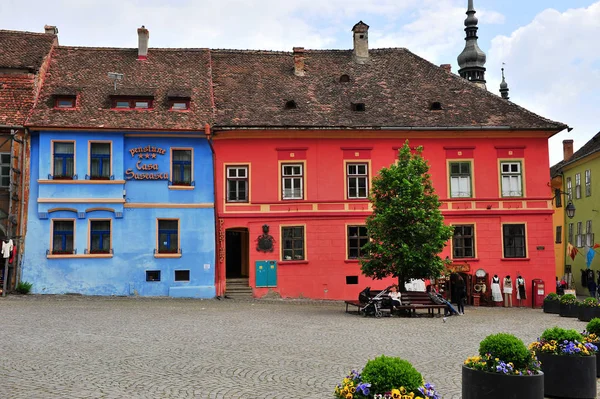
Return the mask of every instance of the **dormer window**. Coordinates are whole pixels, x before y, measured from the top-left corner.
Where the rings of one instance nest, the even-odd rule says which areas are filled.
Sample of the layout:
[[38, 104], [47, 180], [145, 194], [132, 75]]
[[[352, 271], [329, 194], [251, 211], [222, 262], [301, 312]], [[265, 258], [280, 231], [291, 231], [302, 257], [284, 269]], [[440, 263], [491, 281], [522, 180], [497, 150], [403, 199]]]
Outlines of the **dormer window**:
[[60, 109], [72, 109], [76, 107], [76, 96], [57, 96], [55, 99], [55, 108]]
[[430, 106], [430, 110], [442, 110], [442, 106], [440, 102], [432, 102]]
[[365, 104], [363, 103], [352, 103], [351, 106], [352, 111], [360, 112], [364, 112], [365, 110]]
[[340, 76], [339, 80], [340, 81], [338, 82], [345, 83], [350, 81], [350, 79], [349, 75], [345, 74], [344, 74]]
[[297, 105], [295, 101], [294, 100], [290, 100], [285, 103], [285, 109], [296, 109], [297, 107]]
[[190, 100], [188, 99], [170, 99], [169, 102], [169, 109], [172, 111], [184, 111], [189, 110], [190, 106]]
[[129, 98], [122, 97], [112, 98], [112, 109], [122, 109], [120, 110], [130, 109], [147, 110], [153, 108], [153, 102], [152, 98], [148, 98], [146, 97], [142, 98], [136, 97], [127, 97]]

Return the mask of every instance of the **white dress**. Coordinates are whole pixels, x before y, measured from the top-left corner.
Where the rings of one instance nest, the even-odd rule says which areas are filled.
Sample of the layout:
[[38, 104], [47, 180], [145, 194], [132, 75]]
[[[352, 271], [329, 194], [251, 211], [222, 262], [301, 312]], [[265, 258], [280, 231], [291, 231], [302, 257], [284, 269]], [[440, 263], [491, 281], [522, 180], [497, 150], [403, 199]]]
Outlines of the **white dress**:
[[492, 280], [491, 288], [492, 294], [492, 300], [495, 302], [502, 302], [503, 300], [502, 294], [500, 288], [500, 282], [499, 278], [495, 277]]

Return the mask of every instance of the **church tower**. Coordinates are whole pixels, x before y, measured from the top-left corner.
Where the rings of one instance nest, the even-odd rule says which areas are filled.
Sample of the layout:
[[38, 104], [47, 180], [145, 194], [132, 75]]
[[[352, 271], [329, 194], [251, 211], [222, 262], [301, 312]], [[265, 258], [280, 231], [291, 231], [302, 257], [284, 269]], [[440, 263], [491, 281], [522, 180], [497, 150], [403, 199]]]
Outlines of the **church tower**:
[[509, 90], [508, 85], [505, 80], [504, 72], [504, 68], [501, 68], [502, 74], [502, 81], [500, 85], [500, 89], [501, 97], [506, 100], [509, 100]]
[[457, 59], [460, 68], [459, 71], [460, 76], [472, 82], [485, 89], [486, 87], [485, 73], [486, 69], [484, 66], [486, 61], [486, 55], [479, 47], [477, 41], [478, 20], [475, 16], [475, 12], [473, 5], [473, 0], [468, 0], [468, 4], [467, 17], [464, 22], [466, 35], [465, 42], [465, 47]]

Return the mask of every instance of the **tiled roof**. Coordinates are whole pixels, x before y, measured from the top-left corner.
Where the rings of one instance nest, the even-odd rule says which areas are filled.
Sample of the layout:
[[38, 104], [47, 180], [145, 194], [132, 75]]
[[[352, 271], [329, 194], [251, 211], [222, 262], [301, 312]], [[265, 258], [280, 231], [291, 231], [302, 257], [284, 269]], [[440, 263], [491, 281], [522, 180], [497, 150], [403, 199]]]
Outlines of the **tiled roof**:
[[[147, 60], [137, 60], [137, 49], [57, 47], [54, 51], [37, 106], [28, 121], [28, 125], [40, 127], [103, 128], [138, 130], [204, 130], [204, 125], [211, 122], [213, 109], [211, 97], [210, 70], [210, 52], [206, 49], [149, 49]], [[114, 95], [154, 96], [154, 107], [150, 110], [112, 110], [110, 99]], [[189, 111], [170, 111], [167, 97], [173, 93], [187, 93], [191, 99]], [[77, 106], [75, 110], [54, 110], [55, 95], [77, 93]], [[124, 77], [115, 90], [113, 82], [108, 76], [109, 72], [122, 73]]]
[[23, 126], [33, 104], [34, 96], [34, 74], [6, 75], [0, 74], [0, 125], [16, 125]]
[[561, 173], [563, 168], [590, 155], [600, 151], [600, 132], [599, 132], [587, 142], [566, 161], [561, 161], [551, 167], [551, 178]]
[[44, 58], [49, 52], [56, 37], [54, 34], [23, 32], [0, 30], [0, 68], [31, 69], [37, 71], [42, 64]]
[[[352, 50], [308, 50], [304, 52], [305, 76], [295, 76], [294, 71], [294, 54], [286, 52], [212, 50], [213, 76], [217, 118], [215, 125], [223, 127], [261, 126], [380, 127], [500, 127], [518, 129], [535, 129], [562, 130], [566, 125], [543, 118], [495, 95], [417, 56], [405, 48], [369, 50], [369, 62], [362, 64], [354, 62]], [[351, 103], [365, 103], [365, 112], [351, 111]], [[285, 109], [284, 104], [293, 99], [297, 105], [297, 109]], [[441, 103], [442, 110], [430, 110], [433, 102]], [[349, 75], [349, 82], [339, 82], [341, 75]]]

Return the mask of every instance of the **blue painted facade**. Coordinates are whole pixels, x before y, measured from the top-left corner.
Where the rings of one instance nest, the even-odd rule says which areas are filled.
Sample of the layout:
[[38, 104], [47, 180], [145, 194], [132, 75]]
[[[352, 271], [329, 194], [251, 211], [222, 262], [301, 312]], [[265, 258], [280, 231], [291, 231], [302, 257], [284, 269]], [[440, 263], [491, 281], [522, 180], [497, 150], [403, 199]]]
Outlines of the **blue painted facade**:
[[[27, 229], [27, 242], [23, 262], [22, 280], [33, 283], [33, 293], [52, 294], [77, 293], [87, 295], [126, 295], [210, 298], [215, 296], [215, 228], [213, 162], [212, 151], [202, 131], [177, 137], [145, 133], [43, 131], [31, 133], [31, 179]], [[90, 180], [90, 142], [110, 142], [111, 180]], [[54, 180], [53, 158], [57, 142], [74, 142], [74, 180]], [[173, 161], [172, 151], [191, 151], [191, 185], [172, 185], [173, 169], [181, 166]], [[110, 223], [110, 253], [93, 253], [91, 223], [98, 220]], [[60, 236], [56, 221], [72, 221], [74, 228], [72, 235], [73, 251], [56, 251]], [[166, 221], [177, 221], [175, 229], [162, 236], [164, 244], [176, 248], [168, 253], [159, 253], [158, 229]], [[156, 271], [160, 271], [160, 281], [156, 281]]]

